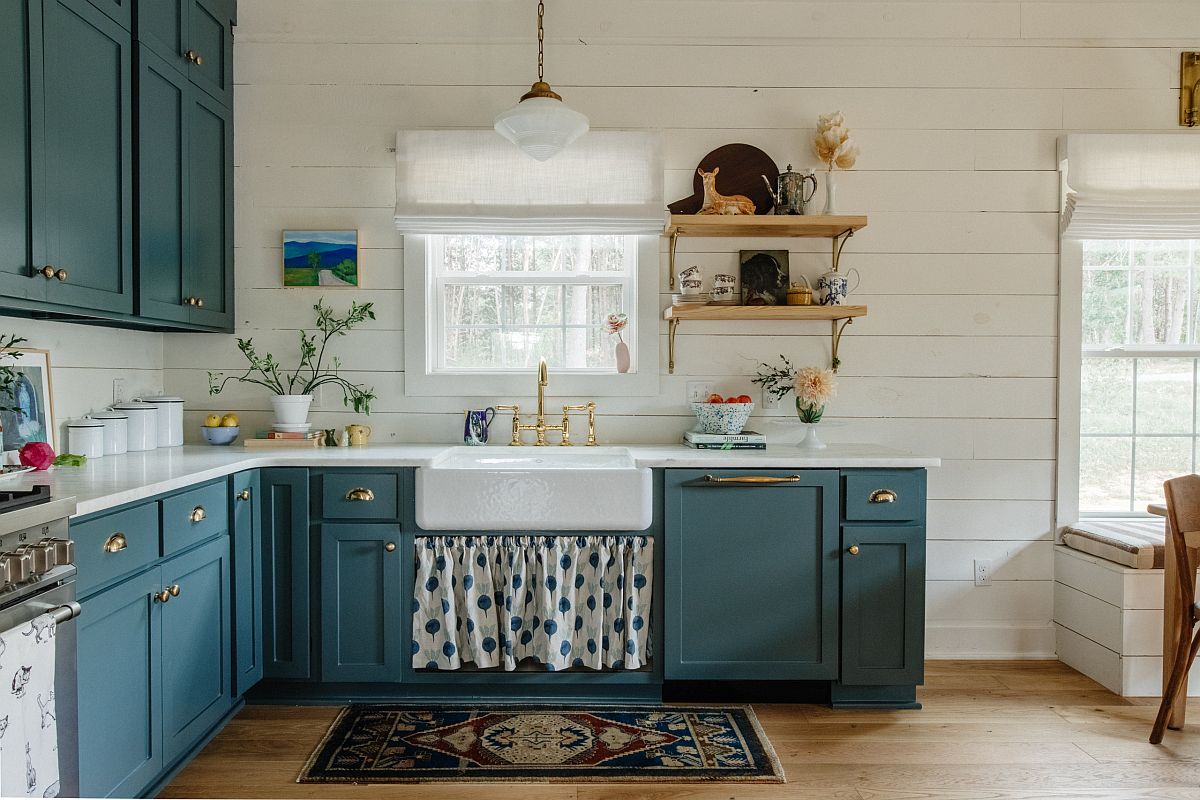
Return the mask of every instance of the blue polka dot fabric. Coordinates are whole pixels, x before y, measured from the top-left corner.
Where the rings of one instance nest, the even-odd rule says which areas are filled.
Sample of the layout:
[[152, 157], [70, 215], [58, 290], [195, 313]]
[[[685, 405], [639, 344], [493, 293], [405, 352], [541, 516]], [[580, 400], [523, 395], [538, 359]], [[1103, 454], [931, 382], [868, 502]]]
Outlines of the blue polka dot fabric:
[[650, 628], [653, 572], [653, 538], [634, 536], [434, 536], [417, 538], [412, 663], [418, 669], [457, 670], [470, 663], [477, 667], [515, 670], [520, 661], [533, 658], [550, 671], [576, 667], [635, 670], [646, 666], [651, 655]]

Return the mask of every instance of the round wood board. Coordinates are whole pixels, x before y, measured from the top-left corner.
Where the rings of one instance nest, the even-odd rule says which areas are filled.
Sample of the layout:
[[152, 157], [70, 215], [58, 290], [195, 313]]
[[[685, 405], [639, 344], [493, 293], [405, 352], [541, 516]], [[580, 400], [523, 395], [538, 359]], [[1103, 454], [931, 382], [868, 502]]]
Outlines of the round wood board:
[[[710, 152], [701, 160], [697, 168], [709, 173], [713, 168], [720, 167], [716, 183], [717, 191], [724, 195], [743, 195], [754, 201], [757, 215], [772, 214], [773, 203], [762, 176], [766, 176], [774, 189], [779, 171], [773, 159], [759, 148], [744, 143], [735, 143], [722, 146]], [[672, 214], [697, 214], [703, 203], [703, 189], [702, 180], [697, 171], [693, 176], [693, 195], [672, 203], [667, 207]]]

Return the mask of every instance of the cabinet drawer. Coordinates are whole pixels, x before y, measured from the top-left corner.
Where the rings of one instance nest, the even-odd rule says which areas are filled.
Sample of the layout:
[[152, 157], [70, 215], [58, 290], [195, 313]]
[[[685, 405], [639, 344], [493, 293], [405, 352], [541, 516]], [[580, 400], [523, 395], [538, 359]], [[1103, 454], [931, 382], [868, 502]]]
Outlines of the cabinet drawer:
[[81, 597], [91, 590], [116, 578], [136, 571], [155, 561], [159, 554], [159, 528], [158, 505], [155, 501], [143, 505], [71, 525], [70, 534], [76, 545], [76, 564], [78, 569], [77, 592]]
[[925, 502], [925, 474], [923, 470], [865, 470], [843, 472], [844, 517], [848, 520], [887, 521], [902, 521], [919, 520], [923, 518]]
[[333, 473], [322, 476], [322, 517], [329, 519], [366, 519], [391, 520], [399, 517], [399, 474], [386, 472], [364, 473]]
[[228, 530], [228, 498], [226, 482], [222, 481], [197, 488], [162, 500], [162, 552], [165, 556]]

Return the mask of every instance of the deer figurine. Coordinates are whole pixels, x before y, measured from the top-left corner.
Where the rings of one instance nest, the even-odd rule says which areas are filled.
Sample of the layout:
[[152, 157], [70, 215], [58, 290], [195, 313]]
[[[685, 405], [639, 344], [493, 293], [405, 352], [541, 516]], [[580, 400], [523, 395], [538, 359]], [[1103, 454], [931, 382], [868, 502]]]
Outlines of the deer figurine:
[[702, 207], [698, 213], [702, 215], [754, 215], [756, 210], [755, 204], [748, 197], [741, 195], [734, 195], [726, 196], [719, 193], [716, 188], [716, 177], [719, 172], [719, 167], [715, 167], [712, 171], [707, 173], [700, 169], [696, 170], [702, 179], [704, 194]]

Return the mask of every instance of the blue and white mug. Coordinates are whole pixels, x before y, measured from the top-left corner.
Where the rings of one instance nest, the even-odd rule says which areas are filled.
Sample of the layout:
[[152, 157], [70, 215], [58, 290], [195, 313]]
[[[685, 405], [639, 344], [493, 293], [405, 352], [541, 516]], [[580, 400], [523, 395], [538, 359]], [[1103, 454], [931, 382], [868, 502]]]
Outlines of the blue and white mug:
[[[851, 268], [844, 273], [830, 271], [818, 277], [815, 286], [819, 305], [842, 305], [847, 299], [850, 293], [857, 290], [860, 280], [858, 270]], [[852, 272], [854, 276], [853, 286], [851, 286], [849, 276]]]
[[486, 409], [465, 411], [464, 436], [464, 443], [473, 446], [484, 445], [488, 442], [489, 427], [494, 418], [496, 412], [494, 407], [487, 407]]

